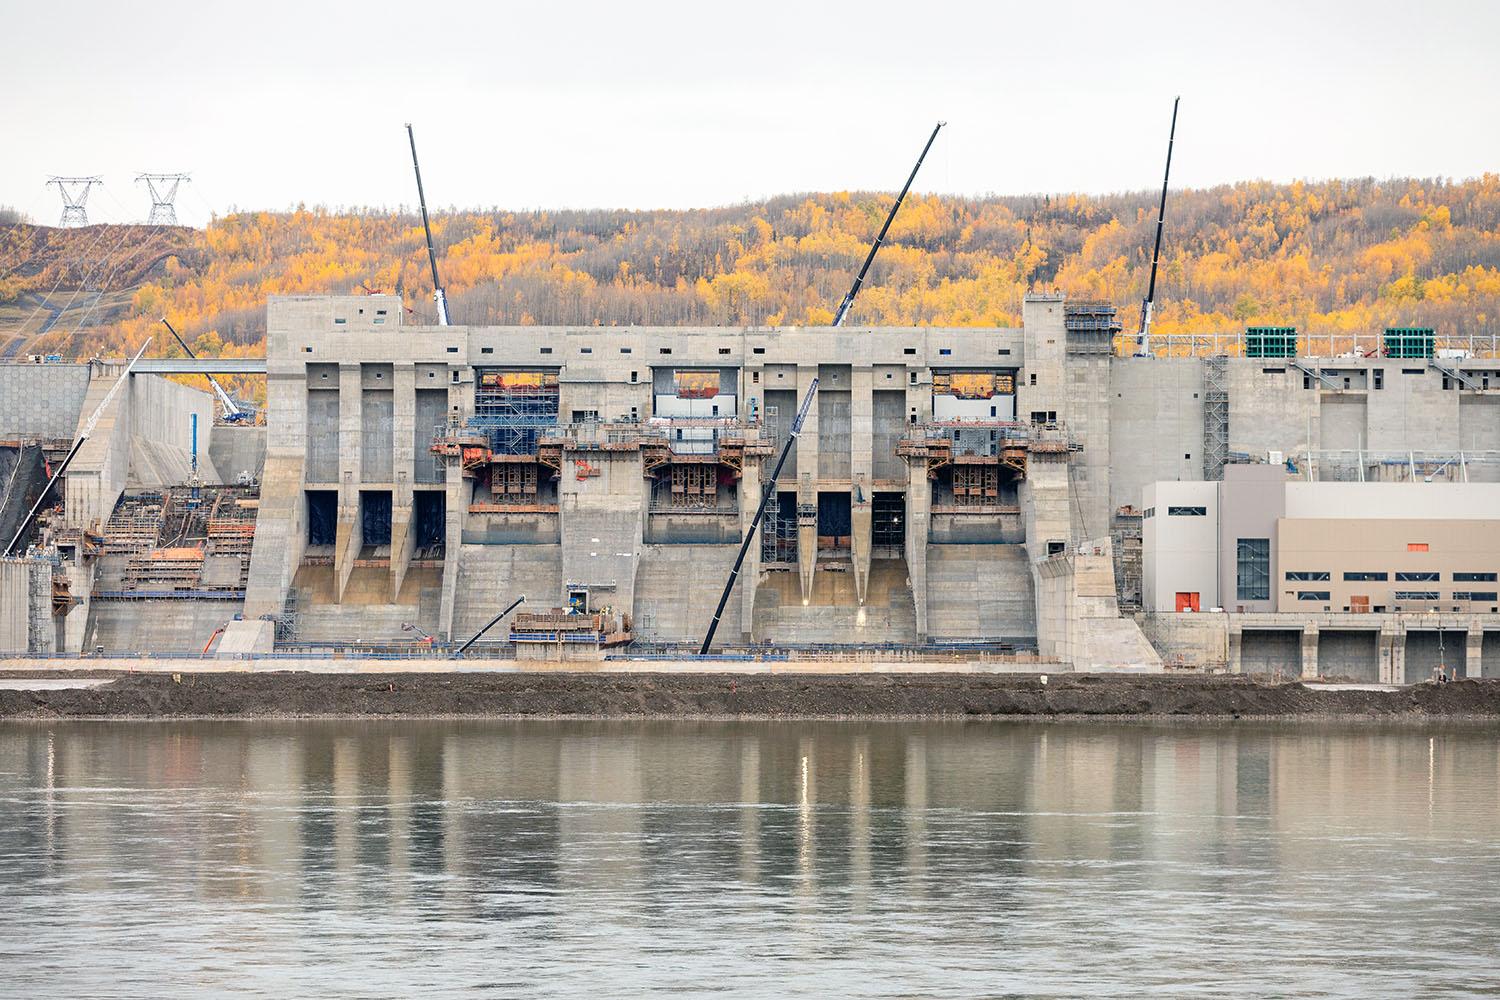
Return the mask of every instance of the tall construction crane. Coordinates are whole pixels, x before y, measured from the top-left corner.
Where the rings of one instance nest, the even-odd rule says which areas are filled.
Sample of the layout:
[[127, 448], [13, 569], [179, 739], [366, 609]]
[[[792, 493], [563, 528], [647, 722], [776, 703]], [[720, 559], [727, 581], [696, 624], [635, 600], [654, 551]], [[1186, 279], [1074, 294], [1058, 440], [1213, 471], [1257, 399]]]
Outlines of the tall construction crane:
[[17, 549], [21, 540], [40, 510], [52, 488], [66, 472], [71, 463], [92, 434], [102, 414], [120, 388], [130, 380], [133, 368], [144, 354], [150, 342], [149, 336], [146, 341], [131, 359], [120, 376], [96, 408], [64, 458], [53, 471], [47, 482], [0, 556], [9, 556]]
[[434, 301], [436, 305], [439, 326], [448, 326], [450, 323], [445, 291], [439, 278], [435, 252], [415, 144], [413, 129], [410, 123], [406, 124], [411, 150], [419, 197], [419, 201], [434, 289]]
[[775, 495], [777, 481], [790, 452], [796, 442], [818, 387], [819, 379], [814, 376], [803, 399], [770, 477], [762, 486], [762, 495], [756, 512], [742, 542], [727, 582], [700, 649], [699, 656], [708, 655], [713, 638], [726, 606], [748, 550], [764, 517], [771, 497]]
[[[210, 374], [206, 376], [224, 408], [224, 418], [226, 422], [235, 423], [241, 422], [248, 418], [249, 414], [238, 407], [216, 379]], [[161, 317], [161, 321], [190, 359], [197, 360], [196, 355], [165, 317]]]
[[1137, 356], [1151, 356], [1150, 329], [1153, 312], [1155, 287], [1164, 226], [1164, 217], [1168, 188], [1177, 114], [1180, 97], [1174, 97], [1174, 102], [1163, 183], [1147, 292], [1143, 300], [1137, 346]]
[[836, 312], [832, 324], [835, 328], [841, 326], [862, 286], [878, 251], [883, 244], [888, 231], [929, 151], [941, 128], [947, 124], [939, 120], [932, 132], [873, 243], [850, 289], [845, 295]]

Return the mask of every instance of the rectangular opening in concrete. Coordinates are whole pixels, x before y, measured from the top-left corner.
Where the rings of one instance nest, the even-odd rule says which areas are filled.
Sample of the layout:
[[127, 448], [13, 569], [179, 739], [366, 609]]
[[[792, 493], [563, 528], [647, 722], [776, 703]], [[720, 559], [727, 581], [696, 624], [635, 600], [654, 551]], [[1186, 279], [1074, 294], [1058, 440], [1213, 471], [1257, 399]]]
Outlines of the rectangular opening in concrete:
[[443, 480], [442, 467], [431, 449], [434, 438], [440, 434], [447, 420], [447, 406], [448, 394], [446, 389], [417, 389], [415, 395], [415, 414], [413, 432], [414, 481], [418, 483], [437, 483]]
[[1301, 646], [1302, 632], [1298, 630], [1258, 630], [1245, 630], [1242, 634], [1240, 664], [1241, 673], [1295, 677], [1301, 674]]
[[362, 547], [366, 549], [383, 546], [389, 546], [391, 539], [392, 509], [392, 495], [390, 491], [380, 490], [362, 490], [360, 494], [360, 523]]
[[897, 492], [875, 492], [872, 498], [872, 558], [891, 559], [904, 557], [906, 518], [905, 494]]
[[1380, 681], [1379, 632], [1375, 630], [1350, 631], [1322, 629], [1318, 638], [1318, 676], [1371, 683]]
[[1406, 634], [1404, 682], [1410, 684], [1434, 679], [1440, 667], [1449, 678], [1465, 676], [1467, 632], [1463, 630], [1408, 630]]
[[332, 546], [336, 543], [338, 495], [336, 490], [306, 490], [307, 518], [307, 546]]
[[[767, 389], [764, 394], [764, 434], [773, 441], [775, 449], [778, 453], [785, 442], [795, 417], [798, 404], [797, 394], [794, 389]], [[781, 482], [790, 482], [797, 478], [797, 452], [794, 446], [782, 471]], [[788, 510], [789, 516], [795, 517], [794, 507]]]
[[[362, 389], [361, 414], [361, 480], [365, 482], [384, 483], [393, 481], [393, 454], [394, 396], [391, 389]], [[376, 372], [379, 377], [384, 378], [384, 373]]]
[[333, 483], [338, 481], [340, 464], [340, 400], [336, 378], [328, 388], [310, 385], [307, 394], [307, 418], [305, 448], [305, 481], [312, 483]]
[[831, 491], [818, 493], [817, 532], [818, 558], [847, 558], [851, 550], [852, 521], [851, 494], [844, 491]]
[[877, 390], [873, 392], [872, 472], [875, 480], [906, 481], [907, 471], [905, 461], [896, 451], [906, 428], [905, 420], [906, 394], [905, 389]]
[[415, 559], [440, 559], [444, 556], [446, 539], [446, 494], [441, 490], [416, 491], [414, 498]]
[[1500, 677], [1500, 631], [1485, 631], [1481, 646], [1481, 676], [1488, 678]]

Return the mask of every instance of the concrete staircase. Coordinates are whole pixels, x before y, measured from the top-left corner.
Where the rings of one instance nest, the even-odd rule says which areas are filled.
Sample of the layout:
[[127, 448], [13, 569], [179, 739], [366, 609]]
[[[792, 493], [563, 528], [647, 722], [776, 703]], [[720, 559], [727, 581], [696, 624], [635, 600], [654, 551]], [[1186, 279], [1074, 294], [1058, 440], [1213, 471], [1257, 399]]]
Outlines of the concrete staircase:
[[472, 635], [519, 595], [525, 594], [527, 601], [522, 610], [537, 610], [556, 606], [562, 602], [561, 546], [556, 544], [534, 545], [460, 545], [458, 555], [458, 581], [455, 594], [453, 637], [459, 641]]
[[799, 578], [796, 573], [776, 572], [766, 574], [756, 592], [754, 634], [756, 641], [793, 644], [824, 643], [851, 644], [909, 644], [917, 642], [915, 610], [907, 580], [905, 560], [872, 561], [865, 606], [859, 606], [852, 569], [842, 573], [822, 564], [814, 577], [812, 594], [807, 605], [803, 605]]
[[1024, 546], [1003, 544], [932, 544], [927, 549], [928, 626], [930, 638], [1010, 638], [1035, 636], [1036, 630], [1032, 577]]

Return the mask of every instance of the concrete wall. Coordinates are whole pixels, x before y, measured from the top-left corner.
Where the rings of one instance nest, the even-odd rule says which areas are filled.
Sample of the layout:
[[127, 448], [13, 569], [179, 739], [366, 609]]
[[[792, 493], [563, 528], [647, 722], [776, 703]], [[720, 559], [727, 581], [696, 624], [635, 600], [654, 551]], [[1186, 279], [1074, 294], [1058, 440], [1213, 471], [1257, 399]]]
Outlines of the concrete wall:
[[244, 609], [241, 601], [158, 600], [140, 601], [96, 600], [91, 603], [89, 628], [83, 648], [89, 651], [100, 645], [109, 653], [148, 652], [201, 652], [215, 630], [224, 625]]
[[218, 483], [231, 485], [236, 483], [241, 473], [249, 473], [252, 478], [259, 481], [263, 475], [266, 451], [266, 427], [260, 426], [219, 425], [213, 429], [209, 452], [213, 468], [219, 476]]
[[69, 364], [0, 364], [0, 439], [27, 438], [52, 439], [72, 439], [78, 425], [81, 409], [90, 384], [89, 365]]
[[1261, 630], [1246, 630], [1242, 633], [1240, 657], [1240, 672], [1250, 674], [1280, 674], [1286, 677], [1299, 677], [1302, 671], [1302, 629]]
[[1375, 683], [1381, 681], [1379, 651], [1380, 630], [1376, 629], [1364, 630], [1343, 630], [1323, 629], [1319, 634], [1317, 643], [1318, 675], [1325, 677], [1340, 677], [1367, 683]]

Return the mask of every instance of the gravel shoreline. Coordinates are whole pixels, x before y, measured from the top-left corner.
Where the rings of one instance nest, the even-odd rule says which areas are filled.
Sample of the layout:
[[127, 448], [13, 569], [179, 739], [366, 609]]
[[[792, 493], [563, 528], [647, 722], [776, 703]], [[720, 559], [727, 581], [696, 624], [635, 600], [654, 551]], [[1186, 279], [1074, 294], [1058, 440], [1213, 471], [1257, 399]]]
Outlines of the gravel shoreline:
[[542, 673], [516, 674], [451, 673], [339, 674], [264, 671], [227, 673], [123, 674], [98, 687], [39, 690], [0, 690], [0, 720], [251, 718], [596, 718], [729, 719], [1094, 718], [1115, 721], [1133, 718], [1223, 719], [1243, 718], [1438, 719], [1500, 720], [1500, 680], [1466, 680], [1385, 690], [1308, 688], [1297, 682], [1273, 683], [1246, 676], [1185, 676], [1098, 674], [1025, 675], [1003, 674], [789, 674], [783, 675]]

